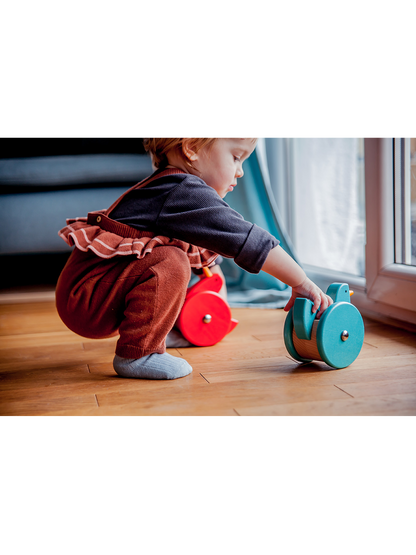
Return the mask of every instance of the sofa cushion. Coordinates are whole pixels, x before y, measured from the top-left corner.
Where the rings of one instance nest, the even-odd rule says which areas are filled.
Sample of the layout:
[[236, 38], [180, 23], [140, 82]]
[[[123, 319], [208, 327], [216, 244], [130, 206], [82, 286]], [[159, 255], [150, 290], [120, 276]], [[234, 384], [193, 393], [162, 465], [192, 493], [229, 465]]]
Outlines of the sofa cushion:
[[100, 187], [112, 187], [116, 184], [134, 185], [153, 172], [149, 155], [137, 154], [88, 154], [86, 155], [71, 155], [0, 159], [0, 193], [19, 193], [54, 190]]
[[116, 188], [84, 189], [75, 191], [65, 190], [29, 193], [24, 195], [14, 194], [3, 195], [0, 200], [0, 255], [7, 254], [14, 254], [58, 252], [67, 252], [72, 250], [58, 235], [59, 230], [66, 226], [66, 218], [85, 217], [91, 211], [108, 208], [127, 188], [118, 187]]

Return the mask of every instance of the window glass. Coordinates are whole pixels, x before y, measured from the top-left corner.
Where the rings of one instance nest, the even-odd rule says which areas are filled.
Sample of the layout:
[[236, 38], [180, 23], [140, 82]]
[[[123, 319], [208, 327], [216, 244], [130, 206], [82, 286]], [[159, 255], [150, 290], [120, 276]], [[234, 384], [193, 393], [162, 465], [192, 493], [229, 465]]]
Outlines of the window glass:
[[416, 266], [416, 139], [401, 138], [394, 140], [394, 203], [395, 237], [395, 262], [401, 264]]

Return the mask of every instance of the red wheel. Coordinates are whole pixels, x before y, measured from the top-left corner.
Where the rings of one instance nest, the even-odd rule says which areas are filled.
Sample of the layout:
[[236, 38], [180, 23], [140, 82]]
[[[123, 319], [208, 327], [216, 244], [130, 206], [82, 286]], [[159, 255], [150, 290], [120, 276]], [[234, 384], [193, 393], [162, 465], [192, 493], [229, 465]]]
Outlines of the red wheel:
[[219, 294], [211, 291], [205, 291], [193, 296], [185, 302], [177, 322], [177, 326], [188, 341], [197, 346], [210, 346], [215, 344], [222, 340], [225, 335], [230, 331], [231, 315], [231, 311], [228, 305]]

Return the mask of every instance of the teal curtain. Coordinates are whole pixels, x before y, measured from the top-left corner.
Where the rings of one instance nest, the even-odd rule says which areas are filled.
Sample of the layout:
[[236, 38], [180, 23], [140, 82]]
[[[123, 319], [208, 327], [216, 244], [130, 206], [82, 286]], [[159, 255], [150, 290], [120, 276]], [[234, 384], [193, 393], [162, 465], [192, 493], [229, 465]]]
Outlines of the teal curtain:
[[[243, 216], [246, 220], [254, 223], [268, 231], [280, 241], [280, 245], [293, 257], [289, 241], [279, 223], [277, 214], [273, 207], [260, 166], [258, 155], [255, 151], [252, 155], [244, 164], [244, 176], [238, 180], [238, 185], [233, 192], [228, 194], [225, 200], [229, 205]], [[226, 278], [229, 304], [233, 307], [280, 308], [285, 306], [291, 295], [291, 289], [285, 284], [261, 270], [259, 274], [251, 274], [240, 268], [230, 259], [225, 259], [221, 266]]]

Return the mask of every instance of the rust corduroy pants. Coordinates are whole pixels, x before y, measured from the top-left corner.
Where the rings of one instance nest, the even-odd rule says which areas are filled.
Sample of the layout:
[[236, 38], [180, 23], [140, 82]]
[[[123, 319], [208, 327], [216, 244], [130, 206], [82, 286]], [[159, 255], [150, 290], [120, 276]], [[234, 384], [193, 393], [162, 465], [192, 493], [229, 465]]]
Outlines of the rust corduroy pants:
[[75, 248], [61, 274], [58, 281], [56, 291], [56, 304], [59, 315], [68, 328], [80, 335], [89, 338], [106, 338], [120, 334], [115, 353], [123, 358], [140, 358], [149, 354], [165, 352], [165, 338], [174, 325], [183, 305], [190, 277], [190, 266], [187, 254], [179, 248], [171, 246], [159, 246], [140, 260], [133, 256], [117, 256], [111, 259], [103, 259], [90, 252], [83, 252]]

